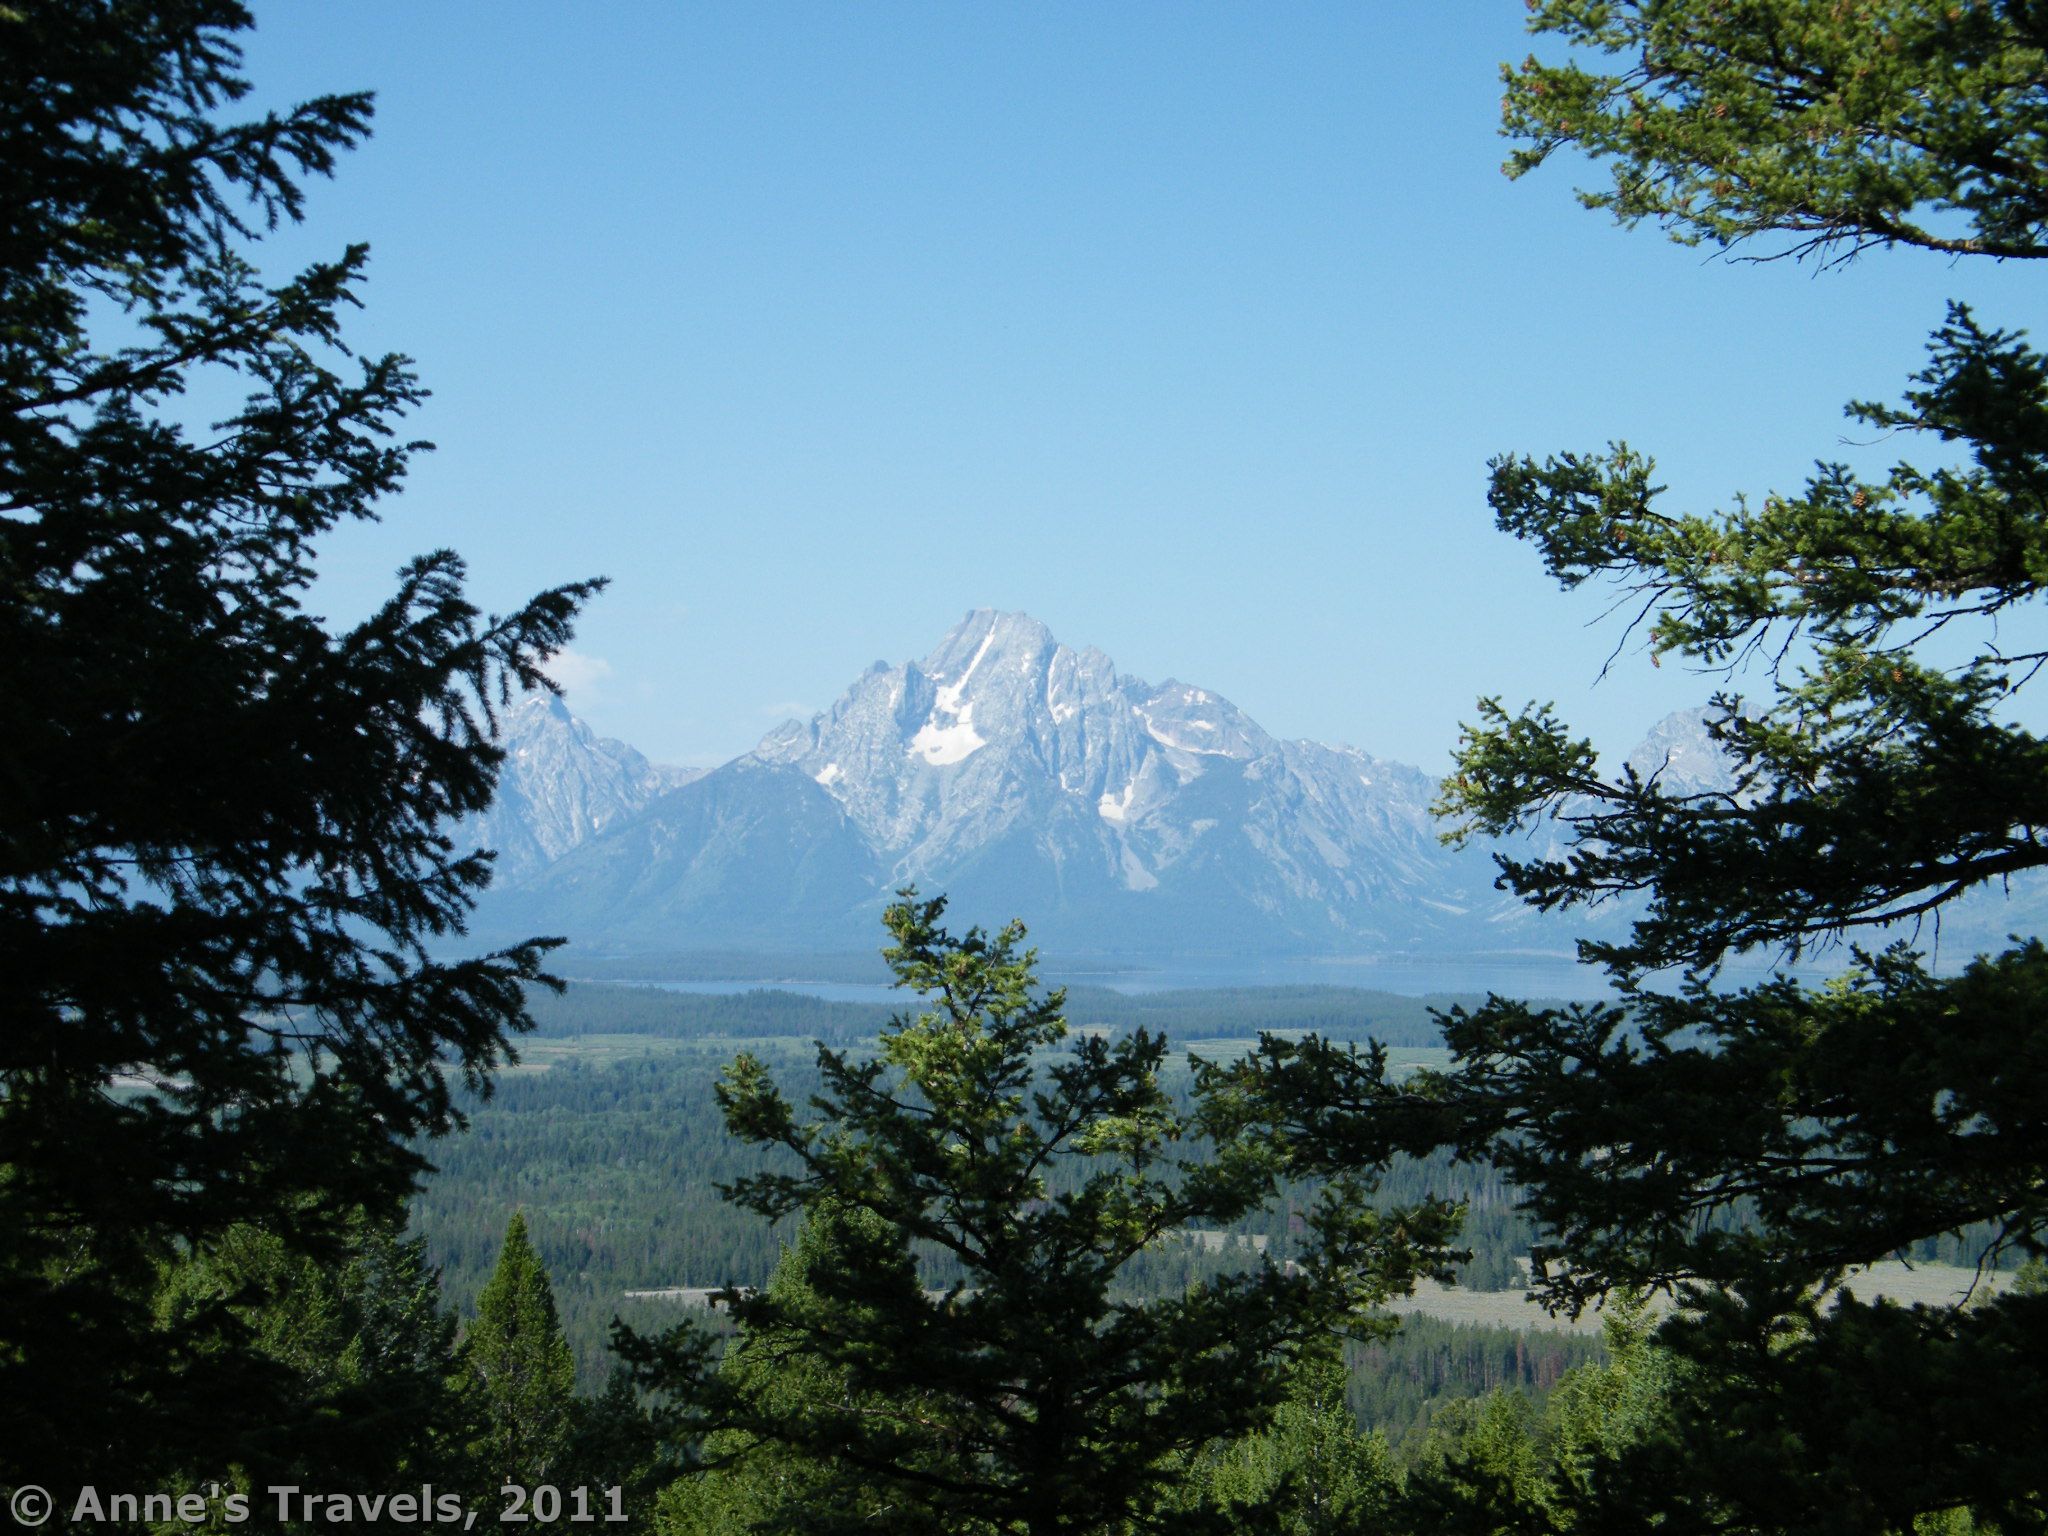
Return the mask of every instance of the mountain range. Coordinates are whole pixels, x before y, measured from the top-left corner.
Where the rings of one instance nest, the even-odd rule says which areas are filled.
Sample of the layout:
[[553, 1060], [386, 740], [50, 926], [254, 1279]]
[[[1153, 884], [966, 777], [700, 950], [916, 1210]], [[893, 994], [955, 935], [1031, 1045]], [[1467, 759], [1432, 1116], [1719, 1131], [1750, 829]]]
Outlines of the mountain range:
[[[1350, 747], [1275, 738], [1220, 694], [1172, 679], [1155, 684], [1120, 672], [1101, 650], [1068, 648], [1028, 614], [972, 611], [921, 662], [873, 663], [827, 711], [774, 729], [752, 751], [708, 771], [661, 768], [624, 743], [598, 737], [552, 696], [529, 696], [501, 717], [507, 759], [497, 803], [468, 830], [499, 853], [499, 878], [477, 914], [482, 933], [563, 933], [586, 955], [727, 951], [841, 953], [878, 947], [880, 911], [905, 884], [948, 895], [955, 920], [992, 927], [1019, 916], [1049, 955], [1179, 961], [1331, 956], [1452, 960], [1484, 955], [1569, 956], [1572, 936], [1619, 928], [1628, 914], [1615, 908], [1546, 917], [1496, 891], [1490, 847], [1444, 848], [1428, 809], [1438, 790], [1430, 773]], [[1731, 770], [1695, 709], [1662, 720], [1627, 759], [1683, 793], [1730, 788]], [[2016, 919], [2000, 904], [1988, 926], [2001, 932]]]
[[494, 850], [494, 880], [500, 888], [513, 886], [632, 817], [658, 796], [702, 777], [704, 770], [656, 765], [627, 743], [599, 737], [555, 695], [537, 691], [521, 695], [498, 719], [497, 740], [507, 753], [489, 811], [465, 822], [458, 840]]
[[[948, 895], [960, 922], [1028, 921], [1034, 941], [1069, 954], [1203, 956], [1460, 953], [1527, 949], [1566, 954], [1567, 932], [1496, 892], [1486, 849], [1446, 850], [1427, 810], [1437, 791], [1431, 774], [1348, 747], [1273, 737], [1230, 701], [1199, 686], [1123, 675], [1101, 650], [1068, 648], [1028, 614], [974, 610], [920, 662], [871, 665], [827, 711], [774, 729], [754, 750], [707, 772], [658, 768], [629, 746], [597, 737], [551, 696], [525, 699], [502, 722], [508, 757], [500, 798], [475, 835], [500, 851], [500, 877], [479, 917], [486, 929], [564, 932], [582, 949], [670, 952], [712, 948], [837, 951], [874, 947], [880, 910], [905, 883]], [[1719, 766], [1696, 715], [1667, 722], [1651, 748], [1692, 774]]]

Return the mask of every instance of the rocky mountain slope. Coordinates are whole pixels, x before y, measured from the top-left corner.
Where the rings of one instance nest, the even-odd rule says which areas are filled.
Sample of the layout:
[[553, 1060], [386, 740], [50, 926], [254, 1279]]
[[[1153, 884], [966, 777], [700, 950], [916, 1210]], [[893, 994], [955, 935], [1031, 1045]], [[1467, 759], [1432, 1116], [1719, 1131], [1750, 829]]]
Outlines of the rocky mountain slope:
[[[505, 788], [479, 835], [501, 851], [503, 876], [479, 915], [483, 931], [565, 933], [582, 949], [638, 953], [740, 948], [792, 953], [873, 949], [881, 909], [905, 883], [950, 896], [957, 920], [994, 925], [1021, 915], [1048, 953], [1180, 959], [1344, 955], [1441, 959], [1513, 954], [1569, 955], [1574, 934], [1618, 931], [1628, 914], [1615, 906], [1558, 917], [1536, 914], [1493, 889], [1494, 865], [1487, 849], [1446, 850], [1427, 811], [1437, 789], [1430, 774], [1347, 747], [1276, 739], [1228, 700], [1198, 686], [1122, 675], [1099, 649], [1072, 650], [1029, 615], [975, 610], [919, 662], [873, 665], [825, 712], [774, 730], [750, 753], [689, 780], [591, 732], [552, 699], [525, 701], [510, 721]], [[1682, 792], [1729, 788], [1730, 771], [1695, 710], [1668, 717], [1628, 755], [1636, 770]], [[1989, 943], [2029, 914], [2002, 902], [1965, 904], [1956, 920]], [[1556, 851], [1555, 838], [1541, 834], [1519, 852]]]
[[1036, 938], [1072, 951], [1212, 953], [1446, 950], [1520, 943], [1523, 914], [1491, 891], [1492, 863], [1482, 852], [1446, 852], [1426, 811], [1435, 789], [1429, 774], [1349, 748], [1275, 739], [1229, 701], [1197, 686], [1123, 676], [1100, 650], [1072, 650], [1030, 616], [976, 610], [920, 662], [871, 666], [827, 712], [775, 730], [752, 752], [652, 801], [493, 899], [491, 916], [511, 926], [545, 926], [588, 943], [669, 949], [729, 945], [868, 947], [880, 908], [903, 883], [947, 892], [964, 920], [1027, 919]]
[[537, 691], [520, 697], [499, 715], [497, 740], [507, 753], [491, 810], [462, 824], [457, 843], [492, 848], [497, 854], [493, 883], [503, 889], [532, 876], [577, 847], [627, 821], [657, 796], [702, 776], [703, 770], [655, 765], [627, 743], [599, 737], [556, 696]]

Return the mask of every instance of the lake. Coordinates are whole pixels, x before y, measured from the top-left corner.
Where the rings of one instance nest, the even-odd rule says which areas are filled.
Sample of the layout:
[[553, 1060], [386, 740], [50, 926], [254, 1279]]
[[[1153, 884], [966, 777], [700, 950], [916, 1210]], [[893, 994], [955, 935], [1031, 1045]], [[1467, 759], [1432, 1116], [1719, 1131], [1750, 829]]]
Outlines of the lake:
[[[1052, 972], [1046, 981], [1072, 988], [1098, 987], [1129, 995], [1178, 991], [1287, 986], [1320, 986], [1386, 992], [1409, 996], [1497, 993], [1526, 998], [1600, 999], [1613, 996], [1604, 973], [1559, 956], [1506, 954], [1459, 959], [1386, 957], [1283, 960], [1237, 964], [1206, 962], [1182, 966]], [[759, 990], [779, 990], [832, 1002], [897, 1004], [904, 994], [884, 982], [816, 981], [796, 977], [702, 980], [655, 980], [620, 976], [604, 978], [616, 984], [652, 987], [682, 993], [730, 995]], [[1753, 985], [1769, 974], [1769, 966], [1730, 966], [1724, 978], [1734, 984]]]

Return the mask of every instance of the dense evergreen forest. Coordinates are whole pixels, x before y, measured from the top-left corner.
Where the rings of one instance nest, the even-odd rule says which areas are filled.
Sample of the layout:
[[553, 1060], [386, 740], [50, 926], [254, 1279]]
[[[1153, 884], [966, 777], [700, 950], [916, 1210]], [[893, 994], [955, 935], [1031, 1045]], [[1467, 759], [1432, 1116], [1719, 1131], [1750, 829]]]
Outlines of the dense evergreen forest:
[[[628, 1299], [627, 1291], [766, 1284], [793, 1232], [789, 1224], [773, 1226], [721, 1199], [717, 1188], [776, 1160], [731, 1138], [719, 1114], [714, 1087], [739, 1048], [766, 1055], [790, 1095], [806, 1099], [820, 1087], [810, 1040], [870, 1047], [893, 1010], [767, 989], [729, 995], [586, 983], [531, 999], [538, 1027], [523, 1045], [524, 1064], [500, 1074], [489, 1096], [466, 1099], [467, 1133], [432, 1145], [437, 1170], [414, 1205], [413, 1224], [442, 1273], [447, 1298], [466, 1309], [496, 1263], [508, 1219], [518, 1210], [552, 1281], [583, 1388], [594, 1391], [613, 1368], [607, 1338], [615, 1315], [643, 1328], [673, 1322], [678, 1302]], [[1352, 1352], [1348, 1397], [1363, 1422], [1403, 1442], [1422, 1427], [1431, 1403], [1512, 1384], [1541, 1393], [1568, 1367], [1598, 1354], [1597, 1339], [1552, 1331], [1528, 1333], [1410, 1318], [1396, 1337]], [[1256, 1030], [1393, 1040], [1418, 1058], [1430, 1054], [1438, 1001], [1325, 987], [1124, 995], [1102, 989], [1069, 995], [1076, 1024], [1122, 1033], [1142, 1026], [1199, 1047], [1242, 1040]], [[1469, 1202], [1463, 1283], [1489, 1289], [1518, 1285], [1531, 1234], [1496, 1172], [1436, 1153], [1390, 1170], [1380, 1193], [1390, 1207], [1432, 1191]], [[1137, 1293], [1165, 1294], [1256, 1251], [1192, 1237], [1138, 1256], [1123, 1281]], [[1300, 1232], [1300, 1212], [1284, 1203], [1233, 1228], [1283, 1261]], [[1186, 1062], [1168, 1062], [1163, 1082], [1179, 1107], [1192, 1103], [1192, 1076]], [[949, 1277], [935, 1264], [932, 1284]]]
[[[469, 1131], [431, 1147], [437, 1170], [413, 1206], [413, 1224], [441, 1272], [447, 1300], [466, 1311], [496, 1262], [508, 1219], [519, 1211], [554, 1287], [582, 1389], [595, 1392], [615, 1366], [608, 1339], [614, 1317], [646, 1330], [673, 1324], [684, 1302], [629, 1298], [628, 1291], [766, 1284], [795, 1232], [791, 1223], [772, 1225], [720, 1198], [719, 1187], [778, 1160], [729, 1136], [714, 1093], [722, 1071], [742, 1047], [765, 1056], [792, 1097], [805, 1100], [820, 1088], [811, 1041], [868, 1049], [895, 1010], [876, 1004], [824, 1001], [794, 992], [680, 993], [647, 986], [581, 983], [531, 998], [537, 1029], [523, 1044], [523, 1064], [499, 1075], [490, 1096], [465, 1100]], [[1411, 1313], [1391, 1338], [1348, 1350], [1345, 1395], [1360, 1427], [1384, 1432], [1395, 1449], [1420, 1445], [1432, 1412], [1446, 1403], [1508, 1387], [1540, 1400], [1568, 1368], [1603, 1357], [1599, 1336], [1453, 1323]], [[1441, 1039], [1434, 1011], [1465, 1000], [1291, 987], [1124, 995], [1101, 988], [1069, 993], [1070, 1016], [1096, 1029], [1158, 1029], [1198, 1051], [1259, 1032], [1387, 1042], [1412, 1061], [1440, 1061]], [[1498, 1170], [1438, 1151], [1394, 1161], [1379, 1190], [1389, 1207], [1435, 1192], [1466, 1202], [1462, 1285], [1519, 1293], [1535, 1232]], [[1135, 1292], [1160, 1295], [1240, 1261], [1251, 1249], [1190, 1239], [1138, 1256], [1124, 1277]], [[1234, 1229], [1283, 1261], [1300, 1230], [1299, 1213], [1284, 1202]], [[1929, 1239], [1905, 1253], [1916, 1260], [1975, 1263], [1987, 1233]], [[1163, 1079], [1176, 1104], [1188, 1106], [1194, 1084], [1186, 1062], [1169, 1062]], [[950, 1277], [936, 1264], [927, 1277], [936, 1285]]]

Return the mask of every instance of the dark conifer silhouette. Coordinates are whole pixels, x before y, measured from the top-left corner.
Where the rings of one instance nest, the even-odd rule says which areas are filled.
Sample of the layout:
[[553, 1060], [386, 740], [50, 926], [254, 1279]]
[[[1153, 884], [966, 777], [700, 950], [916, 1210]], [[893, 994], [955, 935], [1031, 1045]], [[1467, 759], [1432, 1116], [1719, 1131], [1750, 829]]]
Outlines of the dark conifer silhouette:
[[[542, 978], [543, 942], [453, 961], [429, 953], [457, 938], [489, 861], [450, 842], [450, 825], [489, 802], [499, 757], [488, 738], [493, 702], [532, 685], [595, 582], [551, 590], [505, 618], [487, 618], [464, 598], [462, 561], [442, 550], [408, 564], [390, 598], [361, 624], [335, 632], [303, 607], [320, 535], [377, 511], [421, 445], [396, 434], [424, 393], [403, 356], [353, 357], [340, 331], [368, 262], [361, 245], [276, 283], [250, 265], [261, 232], [302, 213], [303, 187], [369, 131], [370, 97], [343, 94], [240, 120], [237, 32], [251, 20], [234, 0], [31, 0], [0, 9], [0, 715], [0, 1483], [92, 1480], [147, 1487], [151, 1467], [208, 1465], [268, 1411], [260, 1373], [236, 1388], [234, 1354], [208, 1353], [199, 1381], [186, 1337], [150, 1327], [152, 1266], [183, 1244], [209, 1245], [236, 1222], [255, 1222], [297, 1252], [319, 1252], [356, 1208], [389, 1209], [424, 1165], [416, 1138], [452, 1127], [451, 1083], [481, 1083], [525, 1020], [523, 989]], [[218, 421], [184, 404], [225, 384], [243, 398]]]
[[[2048, 741], [2014, 723], [2016, 698], [2045, 660], [2032, 631], [2048, 567], [2048, 356], [1952, 305], [1900, 405], [1851, 405], [1854, 420], [1920, 458], [1872, 475], [1824, 462], [1802, 488], [1703, 513], [1671, 506], [1650, 460], [1628, 448], [1494, 461], [1490, 499], [1501, 528], [1531, 543], [1560, 583], [1613, 582], [1660, 654], [1728, 677], [1710, 721], [1737, 781], [1729, 792], [1681, 793], [1655, 773], [1607, 773], [1550, 708], [1483, 701], [1442, 798], [1456, 837], [1563, 822], [1564, 851], [1503, 861], [1501, 884], [1542, 909], [1639, 897], [1643, 914], [1625, 941], [1582, 946], [1621, 986], [1625, 1005], [1539, 1008], [1501, 999], [1449, 1017], [1454, 1070], [1392, 1085], [1374, 1061], [1272, 1041], [1237, 1079], [1312, 1168], [1443, 1146], [1496, 1160], [1551, 1235], [1541, 1294], [1573, 1310], [1621, 1288], [1675, 1289], [1693, 1305], [1662, 1328], [1678, 1401], [1558, 1495], [1571, 1528], [1874, 1533], [1968, 1510], [2010, 1532], [2048, 1522], [2048, 1304], [2024, 1293], [1971, 1307], [1878, 1305], [1827, 1293], [1860, 1265], [1963, 1232], [1994, 1258], [2048, 1248], [2048, 949], [2031, 938], [1957, 968], [1928, 961], [1946, 904], [2048, 865]], [[1588, 203], [1737, 254], [1844, 262], [1875, 246], [2027, 260], [2048, 255], [2044, 13], [2034, 5], [1887, 0], [1625, 3], [1531, 0], [1532, 26], [1572, 52], [1508, 68], [1505, 110], [1519, 174], [1561, 149], [1585, 149], [1615, 172]], [[1720, 962], [1742, 953], [1837, 955], [1845, 970], [1833, 985], [1717, 986]]]

